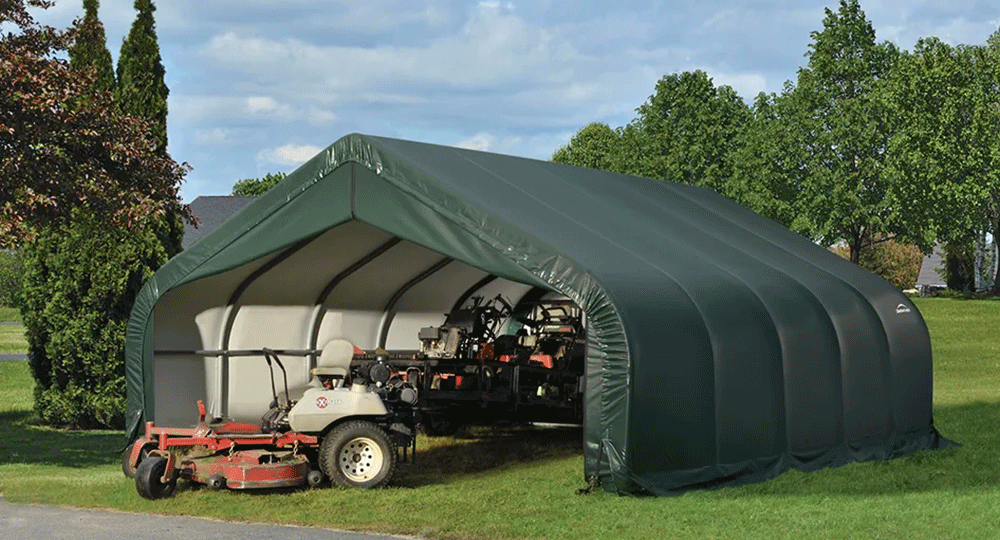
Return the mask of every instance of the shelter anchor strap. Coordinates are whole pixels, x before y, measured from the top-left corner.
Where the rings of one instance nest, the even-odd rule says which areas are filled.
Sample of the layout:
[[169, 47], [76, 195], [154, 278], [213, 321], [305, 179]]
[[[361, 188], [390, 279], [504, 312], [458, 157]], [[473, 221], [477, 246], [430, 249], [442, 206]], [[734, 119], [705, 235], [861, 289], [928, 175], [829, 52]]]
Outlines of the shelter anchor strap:
[[599, 474], [601, 458], [603, 454], [603, 440], [599, 443], [597, 461], [594, 474], [587, 478], [588, 485], [586, 487], [576, 490], [576, 495], [586, 495], [600, 487], [600, 483]]

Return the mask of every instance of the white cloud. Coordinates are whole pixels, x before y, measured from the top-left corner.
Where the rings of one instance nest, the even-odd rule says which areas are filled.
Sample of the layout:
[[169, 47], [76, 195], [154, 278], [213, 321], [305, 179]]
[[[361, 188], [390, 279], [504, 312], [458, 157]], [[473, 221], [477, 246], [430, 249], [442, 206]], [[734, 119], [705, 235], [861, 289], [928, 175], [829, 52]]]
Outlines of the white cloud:
[[235, 130], [222, 128], [213, 128], [211, 129], [206, 129], [196, 130], [195, 135], [195, 139], [198, 143], [211, 145], [220, 144], [224, 144], [232, 142], [232, 138]]
[[445, 143], [461, 148], [527, 157], [535, 159], [548, 160], [556, 149], [566, 144], [576, 131], [560, 131], [553, 133], [544, 133], [526, 136], [518, 135], [511, 135], [499, 136], [486, 132], [480, 132], [454, 142], [445, 140]]
[[454, 32], [417, 45], [386, 45], [364, 46], [320, 45], [296, 38], [278, 40], [227, 32], [215, 36], [199, 51], [204, 59], [222, 68], [256, 78], [263, 83], [290, 82], [312, 88], [363, 90], [397, 93], [396, 86], [410, 84], [431, 84], [455, 88], [487, 88], [517, 81], [564, 81], [573, 76], [573, 69], [564, 69], [567, 64], [584, 61], [568, 38], [550, 29], [530, 25], [498, 3], [481, 3], [474, 8], [465, 24]]
[[287, 144], [280, 147], [270, 149], [266, 149], [259, 152], [256, 157], [259, 163], [270, 163], [292, 167], [296, 167], [318, 154], [323, 148], [312, 145], [301, 145]]
[[305, 123], [315, 126], [328, 126], [336, 122], [338, 117], [332, 110], [307, 104], [313, 100], [303, 99], [305, 104], [298, 106], [279, 101], [271, 96], [232, 97], [228, 96], [198, 96], [182, 95], [171, 97], [170, 109], [172, 114], [171, 118], [179, 117], [185, 120], [194, 122], [241, 119], [262, 122], [275, 122], [296, 124]]
[[[194, 167], [184, 192], [191, 195], [227, 192], [235, 180], [299, 164], [320, 150], [297, 142], [329, 143], [351, 130], [546, 159], [581, 127], [594, 120], [617, 126], [628, 122], [662, 76], [687, 70], [704, 69], [719, 84], [728, 84], [749, 102], [758, 91], [778, 91], [804, 62], [811, 31], [822, 29], [823, 8], [837, 6], [834, 0], [723, 0], [713, 3], [690, 0], [668, 3], [574, 1], [560, 2], [421, 0], [211, 0], [173, 0], [159, 3], [155, 18], [170, 91], [170, 154]], [[981, 43], [1000, 23], [1000, 5], [979, 0], [933, 1], [880, 0], [863, 5], [879, 36], [910, 48], [918, 37], [936, 36], [951, 43]], [[102, 0], [100, 16], [106, 27], [109, 49], [115, 58], [134, 17], [133, 0]], [[57, 0], [42, 22], [63, 28], [83, 12], [80, 0]]]
[[716, 87], [726, 85], [731, 87], [742, 97], [749, 103], [752, 103], [755, 97], [761, 92], [767, 91], [768, 87], [768, 81], [763, 75], [754, 73], [745, 74], [713, 73], [709, 72]]
[[496, 143], [496, 137], [487, 133], [479, 133], [461, 140], [453, 145], [457, 147], [474, 150], [485, 151], [490, 151]]

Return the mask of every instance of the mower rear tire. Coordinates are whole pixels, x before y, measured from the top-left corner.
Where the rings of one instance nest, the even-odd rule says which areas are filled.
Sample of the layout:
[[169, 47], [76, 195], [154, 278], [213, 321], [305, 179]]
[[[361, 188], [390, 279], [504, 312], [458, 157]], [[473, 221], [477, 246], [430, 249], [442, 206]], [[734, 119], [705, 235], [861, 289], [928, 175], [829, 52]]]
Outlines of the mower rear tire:
[[395, 469], [397, 457], [396, 447], [385, 431], [375, 424], [367, 421], [350, 421], [336, 427], [324, 437], [320, 450], [320, 464], [322, 471], [334, 485], [347, 488], [361, 488], [365, 489], [381, 487], [390, 481]]
[[167, 460], [159, 456], [152, 456], [142, 461], [139, 465], [136, 472], [135, 481], [136, 489], [140, 496], [150, 500], [154, 500], [168, 497], [173, 493], [175, 486], [175, 480], [168, 483], [162, 483], [162, 477], [166, 469]]

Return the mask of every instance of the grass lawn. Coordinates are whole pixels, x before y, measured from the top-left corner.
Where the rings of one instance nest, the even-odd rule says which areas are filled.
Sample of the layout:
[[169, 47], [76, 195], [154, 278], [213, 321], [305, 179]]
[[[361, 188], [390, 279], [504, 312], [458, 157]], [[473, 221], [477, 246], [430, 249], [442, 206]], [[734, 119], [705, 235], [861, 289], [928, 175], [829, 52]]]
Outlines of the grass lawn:
[[0, 325], [0, 353], [23, 353], [27, 351], [28, 345], [25, 336], [23, 325]]
[[9, 321], [21, 321], [21, 316], [19, 311], [17, 308], [5, 307], [0, 306], [0, 322]]
[[579, 430], [481, 430], [464, 439], [420, 438], [416, 465], [403, 465], [393, 488], [369, 491], [327, 489], [258, 493], [182, 489], [170, 499], [153, 502], [141, 499], [119, 469], [119, 432], [65, 432], [33, 425], [31, 406], [31, 382], [25, 363], [0, 363], [0, 492], [8, 501], [109, 508], [128, 511], [205, 516], [229, 520], [264, 521], [415, 535], [432, 538], [720, 538], [908, 538], [981, 538], [998, 535], [1000, 528], [1000, 346], [996, 342], [1000, 319], [1000, 302], [941, 299], [916, 299], [931, 331], [935, 353], [935, 421], [944, 435], [964, 444], [963, 448], [923, 453], [888, 462], [863, 463], [807, 474], [791, 471], [770, 482], [743, 487], [696, 492], [673, 498], [631, 498], [599, 493], [578, 497], [573, 490], [583, 486]]

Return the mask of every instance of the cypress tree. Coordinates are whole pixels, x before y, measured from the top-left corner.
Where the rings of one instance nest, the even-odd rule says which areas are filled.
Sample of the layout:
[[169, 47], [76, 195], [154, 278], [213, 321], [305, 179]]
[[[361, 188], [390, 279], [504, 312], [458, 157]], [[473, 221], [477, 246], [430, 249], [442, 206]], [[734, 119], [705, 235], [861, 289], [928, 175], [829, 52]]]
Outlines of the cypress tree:
[[102, 90], [112, 91], [115, 86], [115, 75], [111, 56], [106, 44], [105, 29], [98, 18], [99, 0], [83, 0], [85, 13], [79, 33], [75, 42], [69, 51], [71, 69], [93, 68], [95, 70], [97, 87]]
[[123, 42], [117, 65], [117, 85], [115, 91], [115, 102], [120, 111], [133, 116], [146, 119], [153, 123], [153, 132], [159, 151], [166, 152], [167, 142], [167, 132], [166, 123], [168, 108], [167, 100], [169, 92], [164, 80], [165, 72], [158, 46], [153, 13], [156, 10], [152, 0], [135, 0], [134, 6], [137, 12], [137, 16], [131, 27], [130, 32]]

